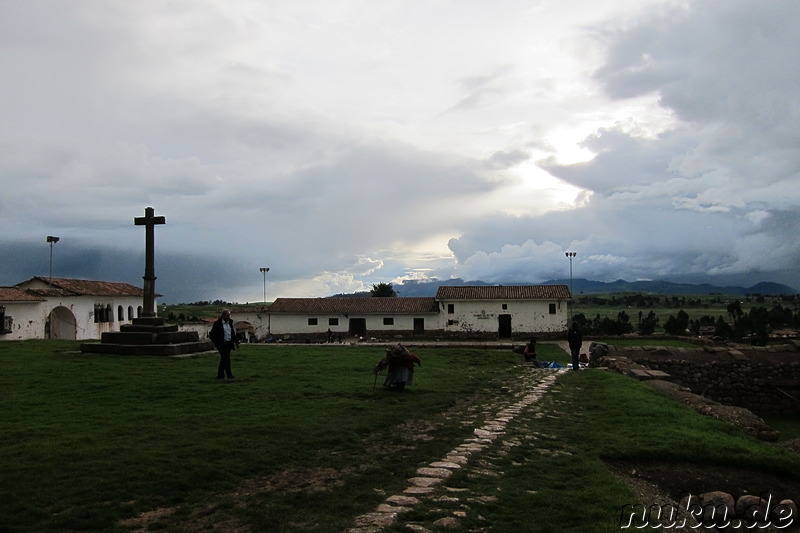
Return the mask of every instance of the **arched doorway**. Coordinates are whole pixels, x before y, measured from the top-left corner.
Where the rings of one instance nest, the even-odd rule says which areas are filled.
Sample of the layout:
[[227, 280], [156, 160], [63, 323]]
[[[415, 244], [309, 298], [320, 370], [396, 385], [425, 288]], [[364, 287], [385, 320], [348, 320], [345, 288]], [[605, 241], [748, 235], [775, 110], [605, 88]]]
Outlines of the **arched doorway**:
[[255, 332], [254, 328], [251, 323], [244, 321], [238, 321], [234, 323], [234, 329], [238, 339], [242, 342], [252, 342], [255, 338]]
[[47, 331], [46, 337], [52, 339], [62, 339], [75, 340], [77, 328], [74, 314], [66, 307], [60, 306], [53, 309], [48, 316]]

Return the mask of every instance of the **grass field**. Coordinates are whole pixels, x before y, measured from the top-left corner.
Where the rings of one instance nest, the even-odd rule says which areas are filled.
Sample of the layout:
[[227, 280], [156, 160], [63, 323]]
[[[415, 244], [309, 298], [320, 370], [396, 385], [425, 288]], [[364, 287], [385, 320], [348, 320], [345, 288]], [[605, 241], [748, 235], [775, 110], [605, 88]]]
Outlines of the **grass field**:
[[[499, 400], [524, 368], [513, 353], [471, 349], [428, 349], [416, 351], [423, 362], [411, 390], [403, 394], [375, 388], [371, 370], [381, 355], [380, 348], [340, 346], [245, 346], [233, 356], [234, 381], [215, 381], [216, 356], [181, 359], [85, 355], [76, 352], [78, 343], [62, 341], [0, 342], [0, 410], [0, 531], [131, 531], [134, 517], [151, 512], [153, 519], [144, 527], [156, 531], [343, 531], [352, 526], [354, 517], [373, 509], [388, 495], [401, 491], [417, 468], [439, 457], [469, 436], [479, 420], [462, 424], [466, 408]], [[618, 530], [619, 507], [632, 502], [633, 494], [604, 466], [608, 459], [666, 460], [763, 468], [800, 480], [800, 459], [794, 454], [750, 438], [722, 422], [705, 418], [625, 377], [600, 371], [564, 374], [543, 401], [549, 417], [522, 416], [514, 429], [523, 443], [509, 455], [500, 455], [505, 475], [500, 479], [452, 479], [453, 484], [473, 485], [497, 498], [480, 513], [496, 532]], [[566, 361], [568, 357], [555, 345], [541, 344], [540, 359]], [[545, 460], [533, 447], [571, 452]], [[408, 519], [423, 519], [435, 510], [421, 505]], [[418, 427], [432, 428], [433, 439], [414, 439]], [[535, 443], [525, 436], [534, 433], [549, 436]], [[568, 502], [581, 502], [582, 513], [576, 513]]]
[[[576, 294], [572, 309], [573, 314], [583, 313], [587, 319], [594, 319], [598, 314], [602, 318], [616, 319], [618, 313], [624, 311], [629, 317], [631, 325], [638, 324], [640, 311], [645, 317], [651, 310], [659, 320], [657, 331], [662, 330], [664, 324], [670, 315], [676, 315], [681, 309], [689, 315], [690, 320], [697, 320], [704, 316], [709, 316], [715, 319], [721, 316], [729, 321], [727, 306], [733, 302], [739, 302], [743, 312], [749, 312], [753, 307], [772, 308], [775, 304], [798, 310], [798, 301], [787, 302], [778, 297], [732, 296], [724, 295], [666, 295], [660, 294], [644, 295], [659, 300], [651, 306], [639, 307], [631, 303], [621, 303], [623, 299], [636, 297], [639, 293], [613, 293], [597, 294]], [[601, 305], [591, 300], [595, 298], [606, 299], [608, 303]], [[614, 299], [618, 300], [616, 304], [610, 302]]]

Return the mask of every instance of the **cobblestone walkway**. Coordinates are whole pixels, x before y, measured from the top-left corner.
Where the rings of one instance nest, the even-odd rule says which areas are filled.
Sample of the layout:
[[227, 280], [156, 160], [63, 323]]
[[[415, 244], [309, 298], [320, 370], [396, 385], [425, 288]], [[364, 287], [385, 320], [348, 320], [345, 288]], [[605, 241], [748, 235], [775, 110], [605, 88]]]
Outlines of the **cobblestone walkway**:
[[[347, 533], [376, 533], [402, 520], [402, 513], [407, 512], [424, 501], [455, 501], [461, 498], [480, 501], [481, 495], [469, 494], [468, 489], [448, 487], [446, 482], [456, 471], [473, 470], [477, 472], [485, 469], [480, 460], [481, 453], [505, 434], [506, 425], [538, 401], [555, 381], [558, 375], [568, 369], [535, 369], [523, 366], [519, 383], [503, 401], [499, 401], [484, 407], [487, 423], [474, 430], [474, 435], [450, 451], [443, 457], [417, 469], [417, 476], [408, 480], [408, 486], [400, 493], [389, 496], [373, 511], [358, 517]], [[461, 510], [433, 521], [432, 526], [458, 528]], [[404, 526], [410, 531], [424, 533], [429, 531], [424, 525], [409, 523]]]

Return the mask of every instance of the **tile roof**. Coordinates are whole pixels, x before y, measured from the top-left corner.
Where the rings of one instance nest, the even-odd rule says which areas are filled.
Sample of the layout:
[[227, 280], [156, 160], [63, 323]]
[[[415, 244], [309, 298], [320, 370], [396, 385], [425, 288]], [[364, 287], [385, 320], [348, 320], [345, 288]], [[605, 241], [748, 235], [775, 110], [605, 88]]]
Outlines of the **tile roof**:
[[269, 313], [338, 314], [350, 313], [348, 314], [389, 313], [399, 314], [426, 313], [438, 313], [438, 305], [434, 297], [363, 297], [331, 298], [277, 298], [269, 308]]
[[36, 281], [50, 285], [50, 278], [38, 276], [16, 286], [38, 296], [125, 296], [143, 297], [143, 289], [127, 283], [73, 279], [67, 278], [52, 278], [52, 286], [37, 288], [25, 288], [26, 284]]
[[16, 287], [0, 287], [0, 302], [39, 302], [44, 301], [44, 298], [29, 293]]
[[526, 285], [524, 286], [440, 286], [437, 291], [436, 300], [501, 300], [524, 299], [570, 299], [569, 288], [565, 285]]

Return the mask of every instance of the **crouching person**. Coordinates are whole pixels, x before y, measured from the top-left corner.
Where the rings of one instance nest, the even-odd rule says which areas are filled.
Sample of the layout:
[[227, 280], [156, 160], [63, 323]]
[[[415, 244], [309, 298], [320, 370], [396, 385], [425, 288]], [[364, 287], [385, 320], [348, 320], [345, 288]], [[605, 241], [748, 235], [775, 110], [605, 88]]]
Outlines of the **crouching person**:
[[383, 361], [387, 369], [387, 374], [383, 384], [384, 387], [394, 388], [399, 391], [403, 391], [405, 387], [413, 385], [414, 369], [415, 364], [421, 367], [421, 360], [414, 354], [398, 343], [398, 345], [386, 351], [386, 356]]
[[537, 339], [532, 338], [528, 344], [525, 347], [523, 351], [524, 360], [532, 366], [538, 368], [543, 367], [537, 359], [537, 355], [536, 348]]

